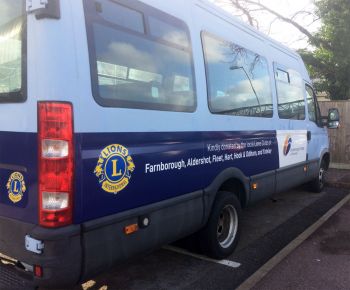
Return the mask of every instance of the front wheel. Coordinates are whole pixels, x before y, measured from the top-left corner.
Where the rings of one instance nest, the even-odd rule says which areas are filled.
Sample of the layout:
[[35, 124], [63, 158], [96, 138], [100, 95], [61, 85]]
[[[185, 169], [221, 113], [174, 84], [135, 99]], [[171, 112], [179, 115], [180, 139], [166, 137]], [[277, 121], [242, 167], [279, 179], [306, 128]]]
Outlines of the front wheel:
[[322, 161], [320, 166], [318, 175], [314, 180], [310, 182], [310, 187], [311, 191], [318, 193], [322, 192], [323, 188], [324, 190], [325, 180], [325, 174], [327, 170], [324, 161]]
[[201, 249], [206, 255], [215, 259], [222, 259], [232, 254], [238, 243], [240, 232], [240, 221], [241, 207], [239, 202], [234, 194], [229, 192], [219, 192], [213, 206], [211, 215], [206, 226], [201, 231], [199, 235], [199, 241]]

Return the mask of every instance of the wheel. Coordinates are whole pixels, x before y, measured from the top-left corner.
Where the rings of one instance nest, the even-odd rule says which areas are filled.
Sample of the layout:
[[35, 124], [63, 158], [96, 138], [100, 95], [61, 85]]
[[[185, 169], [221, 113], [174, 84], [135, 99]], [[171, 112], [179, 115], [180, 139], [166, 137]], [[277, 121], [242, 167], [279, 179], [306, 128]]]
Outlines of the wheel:
[[314, 192], [319, 193], [324, 189], [325, 179], [326, 168], [325, 163], [326, 162], [322, 161], [320, 166], [318, 175], [314, 180], [310, 182], [310, 190]]
[[240, 233], [240, 221], [241, 207], [239, 202], [235, 195], [229, 192], [219, 192], [213, 206], [212, 211], [207, 224], [199, 233], [199, 242], [202, 252], [208, 256], [215, 259], [222, 259], [232, 254], [238, 242]]

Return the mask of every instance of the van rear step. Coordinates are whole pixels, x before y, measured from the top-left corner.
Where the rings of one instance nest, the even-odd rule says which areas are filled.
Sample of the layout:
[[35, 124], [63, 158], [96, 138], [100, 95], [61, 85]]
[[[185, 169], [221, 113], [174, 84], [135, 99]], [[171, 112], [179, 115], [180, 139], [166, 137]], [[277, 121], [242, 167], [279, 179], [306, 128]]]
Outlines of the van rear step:
[[35, 289], [35, 287], [31, 285], [32, 283], [24, 277], [19, 272], [15, 267], [14, 265], [10, 264], [5, 264], [0, 261], [0, 289]]

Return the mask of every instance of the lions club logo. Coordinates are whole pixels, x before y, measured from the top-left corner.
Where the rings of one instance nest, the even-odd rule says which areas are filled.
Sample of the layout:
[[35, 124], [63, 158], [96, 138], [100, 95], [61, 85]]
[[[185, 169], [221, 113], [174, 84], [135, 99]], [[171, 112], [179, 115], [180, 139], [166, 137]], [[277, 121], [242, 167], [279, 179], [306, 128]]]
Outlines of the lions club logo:
[[99, 182], [101, 185], [102, 189], [109, 193], [116, 194], [124, 189], [128, 185], [131, 178], [131, 173], [135, 170], [135, 166], [127, 148], [121, 145], [117, 144], [113, 144], [108, 146], [102, 150], [98, 160], [97, 165], [94, 171], [95, 175], [99, 178]]
[[291, 149], [292, 144], [292, 140], [291, 136], [287, 136], [284, 143], [283, 152], [285, 156], [287, 156]]
[[8, 190], [9, 198], [13, 203], [17, 203], [21, 201], [26, 190], [26, 188], [23, 175], [22, 174], [18, 172], [13, 172], [15, 173], [12, 173], [8, 181], [6, 186]]

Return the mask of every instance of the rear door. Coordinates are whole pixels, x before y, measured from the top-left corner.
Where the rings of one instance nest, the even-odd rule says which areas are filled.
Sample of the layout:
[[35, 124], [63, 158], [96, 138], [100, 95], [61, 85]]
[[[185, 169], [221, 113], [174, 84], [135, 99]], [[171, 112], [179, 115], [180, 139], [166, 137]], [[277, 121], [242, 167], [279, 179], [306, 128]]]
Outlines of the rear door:
[[26, 27], [25, 4], [25, 0], [0, 0], [0, 216], [24, 220], [28, 222], [36, 223], [37, 217], [37, 195], [36, 191], [37, 157], [37, 136], [34, 130], [29, 130], [29, 126], [27, 121], [29, 117], [36, 120], [36, 115], [34, 111], [31, 115], [26, 100], [27, 96], [26, 81]]

